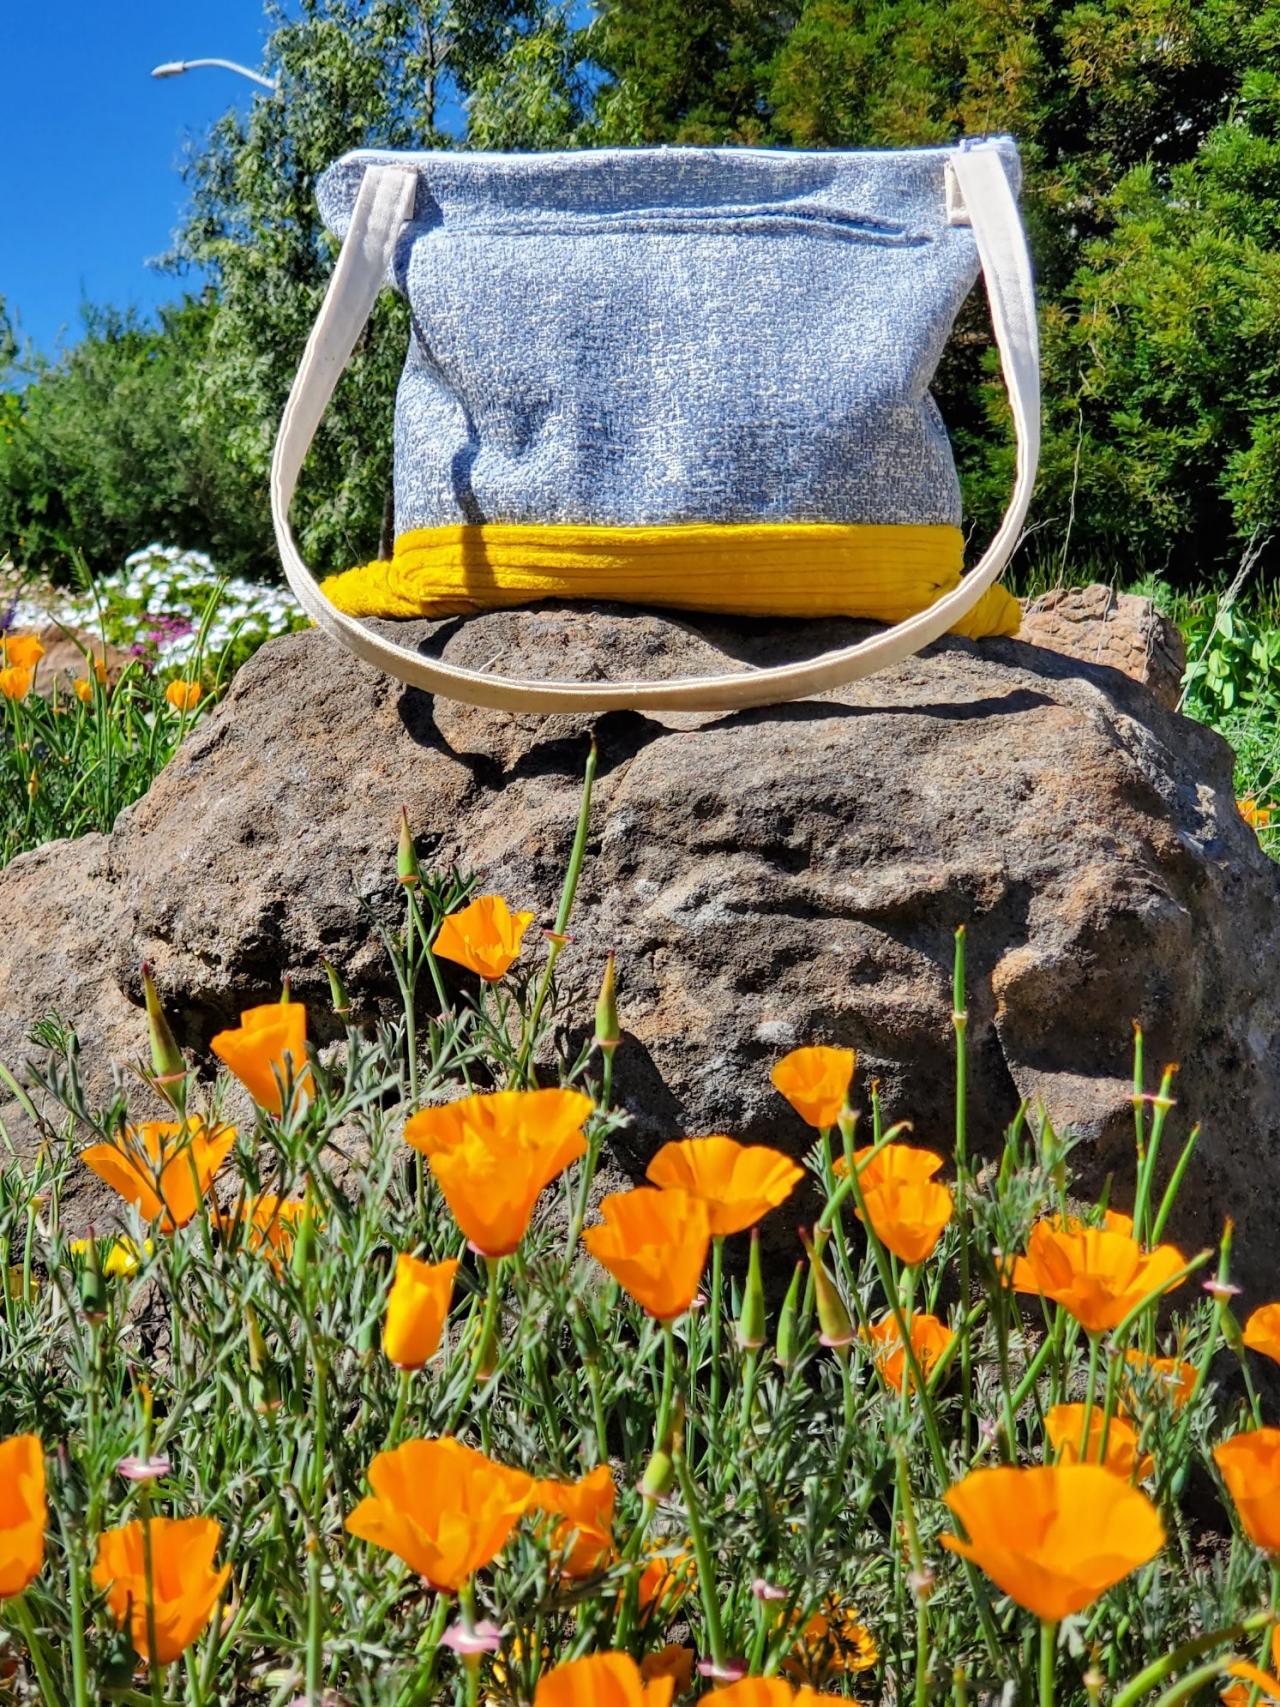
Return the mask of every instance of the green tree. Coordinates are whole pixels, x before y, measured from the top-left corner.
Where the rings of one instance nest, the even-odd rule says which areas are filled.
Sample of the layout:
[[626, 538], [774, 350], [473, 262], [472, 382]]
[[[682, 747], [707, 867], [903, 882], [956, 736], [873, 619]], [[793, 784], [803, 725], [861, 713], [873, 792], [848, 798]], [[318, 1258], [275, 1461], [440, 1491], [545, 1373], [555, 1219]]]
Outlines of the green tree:
[[[591, 45], [607, 76], [596, 103], [599, 141], [765, 143], [812, 148], [927, 145], [1007, 129], [1019, 138], [1025, 171], [1024, 206], [1038, 272], [1044, 335], [1045, 445], [1035, 515], [1035, 553], [1060, 561], [1070, 555], [1128, 576], [1169, 566], [1199, 574], [1236, 556], [1242, 538], [1271, 529], [1280, 501], [1275, 385], [1275, 270], [1280, 222], [1280, 165], [1274, 92], [1280, 72], [1280, 8], [1247, 0], [797, 0], [792, 7], [719, 3], [684, 9], [669, 0], [603, 0]], [[956, 444], [970, 517], [980, 538], [996, 524], [1013, 476], [1007, 416], [981, 300], [967, 304], [936, 385]]]
[[193, 404], [215, 310], [210, 299], [190, 298], [161, 310], [154, 326], [108, 310], [86, 309], [84, 336], [55, 362], [43, 361], [22, 350], [7, 325], [0, 329], [0, 544], [25, 565], [56, 576], [66, 570], [72, 551], [88, 547], [96, 564], [113, 565], [150, 538], [179, 539], [187, 546], [216, 549], [223, 562], [249, 550], [249, 492], [237, 486], [216, 442], [202, 426]]
[[[175, 257], [201, 264], [216, 284], [218, 300], [197, 411], [254, 497], [255, 522], [263, 563], [273, 561], [266, 481], [272, 438], [300, 355], [327, 283], [338, 245], [318, 220], [315, 184], [325, 168], [349, 149], [365, 146], [429, 149], [456, 145], [470, 99], [477, 105], [471, 132], [485, 146], [547, 146], [566, 139], [580, 118], [572, 35], [556, 12], [536, 4], [419, 4], [412, 0], [302, 0], [293, 16], [273, 1], [266, 61], [280, 81], [279, 95], [255, 100], [247, 114], [227, 113], [186, 166], [193, 203]], [[296, 508], [298, 536], [311, 561], [326, 570], [347, 567], [386, 547], [395, 387], [408, 339], [408, 308], [399, 298], [385, 292], [307, 462]]]

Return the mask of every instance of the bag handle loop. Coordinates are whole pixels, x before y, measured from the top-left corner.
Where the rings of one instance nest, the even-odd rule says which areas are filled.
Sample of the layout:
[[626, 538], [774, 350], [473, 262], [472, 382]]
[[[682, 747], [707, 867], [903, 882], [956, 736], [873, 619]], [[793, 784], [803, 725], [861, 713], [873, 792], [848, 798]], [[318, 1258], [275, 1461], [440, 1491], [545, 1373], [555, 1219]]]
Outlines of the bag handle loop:
[[320, 627], [366, 662], [414, 686], [470, 704], [515, 712], [555, 713], [617, 709], [718, 710], [774, 704], [828, 691], [901, 661], [946, 633], [998, 578], [1020, 539], [1034, 484], [1040, 445], [1039, 353], [1031, 264], [1019, 212], [997, 147], [962, 144], [947, 160], [948, 211], [954, 224], [967, 220], [974, 232], [1016, 431], [1016, 477], [1009, 508], [982, 558], [958, 586], [912, 617], [872, 637], [808, 660], [778, 666], [660, 682], [589, 683], [509, 678], [447, 664], [384, 638], [332, 605], [307, 567], [291, 532], [289, 512], [299, 472], [318, 425], [384, 283], [402, 227], [413, 215], [418, 172], [399, 166], [367, 167], [345, 239], [286, 403], [273, 453], [270, 486], [275, 536], [287, 579], [301, 605]]

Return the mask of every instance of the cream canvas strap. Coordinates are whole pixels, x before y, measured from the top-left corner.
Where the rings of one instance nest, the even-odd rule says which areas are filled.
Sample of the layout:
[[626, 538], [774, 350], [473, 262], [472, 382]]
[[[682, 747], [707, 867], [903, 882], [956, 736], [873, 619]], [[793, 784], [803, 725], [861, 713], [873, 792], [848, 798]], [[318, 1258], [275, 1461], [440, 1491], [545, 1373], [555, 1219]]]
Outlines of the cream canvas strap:
[[401, 231], [414, 212], [417, 169], [394, 166], [367, 167], [330, 284], [306, 347], [283, 414], [271, 463], [271, 501], [278, 548], [290, 586], [304, 609], [319, 626], [366, 662], [416, 687], [463, 702], [502, 710], [543, 713], [621, 709], [718, 710], [780, 703], [828, 691], [905, 659], [945, 634], [999, 577], [1021, 537], [1036, 474], [1040, 437], [1039, 354], [1031, 264], [1017, 204], [997, 148], [981, 145], [962, 146], [948, 157], [948, 213], [952, 223], [970, 223], [974, 233], [1016, 432], [1016, 476], [1011, 502], [983, 557], [955, 588], [919, 613], [865, 640], [798, 663], [669, 681], [593, 683], [510, 678], [447, 664], [384, 638], [334, 607], [307, 568], [291, 532], [289, 512], [301, 466], [326, 408], [385, 281]]

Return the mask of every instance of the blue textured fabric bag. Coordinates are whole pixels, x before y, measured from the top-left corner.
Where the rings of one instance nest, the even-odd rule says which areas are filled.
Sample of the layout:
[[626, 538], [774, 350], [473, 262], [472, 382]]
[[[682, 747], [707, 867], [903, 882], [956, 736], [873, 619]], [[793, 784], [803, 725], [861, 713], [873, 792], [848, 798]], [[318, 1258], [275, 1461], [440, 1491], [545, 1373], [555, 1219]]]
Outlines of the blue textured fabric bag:
[[[1005, 374], [1015, 342], [1035, 348], [1028, 268], [1015, 203], [1020, 167], [1008, 137], [969, 147], [882, 152], [662, 148], [534, 155], [352, 153], [320, 180], [320, 209], [369, 288], [372, 218], [390, 280], [409, 300], [413, 328], [395, 410], [395, 556], [328, 578], [323, 591], [348, 616], [440, 615], [550, 597], [596, 597], [754, 614], [867, 616], [900, 623], [961, 589], [960, 495], [946, 430], [928, 389], [956, 315], [978, 276], [985, 227], [988, 281], [999, 334], [1002, 308], [994, 275], [1004, 269]], [[966, 633], [1012, 632], [1017, 609], [994, 577], [955, 606]], [[354, 288], [340, 261], [332, 290], [348, 305]], [[1030, 382], [1024, 371], [1014, 411], [1022, 434]], [[350, 624], [329, 624], [351, 645]]]

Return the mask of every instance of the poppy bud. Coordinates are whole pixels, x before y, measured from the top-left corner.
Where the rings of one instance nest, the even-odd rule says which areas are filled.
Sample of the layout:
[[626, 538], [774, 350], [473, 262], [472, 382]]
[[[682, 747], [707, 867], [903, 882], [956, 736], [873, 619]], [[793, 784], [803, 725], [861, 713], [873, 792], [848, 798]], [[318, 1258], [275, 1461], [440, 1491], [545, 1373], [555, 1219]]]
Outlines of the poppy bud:
[[665, 1497], [674, 1485], [675, 1475], [675, 1455], [681, 1450], [684, 1427], [684, 1409], [682, 1400], [675, 1405], [670, 1426], [665, 1439], [657, 1443], [637, 1488], [643, 1498], [656, 1501]]
[[279, 1394], [276, 1374], [270, 1359], [266, 1341], [255, 1311], [247, 1304], [244, 1311], [248, 1342], [251, 1383], [250, 1390], [255, 1409], [260, 1413], [266, 1413], [279, 1407]]
[[404, 887], [415, 887], [420, 881], [420, 870], [411, 832], [406, 808], [402, 808], [397, 851], [397, 879]]
[[662, 1499], [670, 1490], [674, 1483], [674, 1465], [670, 1453], [663, 1447], [652, 1452], [639, 1485], [639, 1491], [644, 1499], [656, 1501]]
[[820, 1343], [830, 1348], [838, 1348], [848, 1345], [855, 1337], [853, 1326], [846, 1307], [818, 1252], [808, 1237], [803, 1235], [813, 1278], [820, 1330]]
[[607, 957], [605, 970], [595, 1012], [595, 1040], [599, 1048], [606, 1053], [618, 1048], [621, 1036], [616, 997], [615, 953], [611, 950]]
[[85, 1243], [85, 1263], [80, 1282], [80, 1299], [84, 1316], [91, 1321], [103, 1321], [107, 1313], [107, 1295], [98, 1246], [93, 1230], [89, 1228], [89, 1235]]
[[497, 1369], [499, 1358], [496, 1322], [485, 1328], [483, 1338], [477, 1350], [477, 1379], [482, 1382], [490, 1380]]
[[316, 1218], [311, 1188], [309, 1182], [305, 1190], [303, 1212], [298, 1224], [292, 1252], [292, 1267], [294, 1275], [300, 1279], [304, 1276], [313, 1259], [316, 1227]]
[[350, 999], [343, 979], [337, 968], [327, 959], [322, 960], [329, 984], [333, 1010], [336, 1016], [346, 1021], [351, 1013]]
[[186, 1064], [163, 1010], [149, 963], [144, 962], [142, 968], [144, 994], [153, 1069], [160, 1089], [167, 1099], [178, 1107], [177, 1089], [185, 1082]]
[[737, 1331], [738, 1343], [745, 1349], [758, 1349], [765, 1342], [765, 1303], [760, 1255], [758, 1229], [753, 1228], [751, 1232], [749, 1263]]
[[778, 1321], [776, 1348], [776, 1361], [785, 1370], [794, 1359], [798, 1334], [798, 1320], [800, 1292], [804, 1261], [797, 1261], [791, 1281], [784, 1299]]

